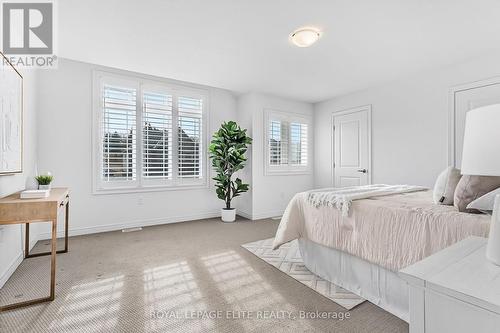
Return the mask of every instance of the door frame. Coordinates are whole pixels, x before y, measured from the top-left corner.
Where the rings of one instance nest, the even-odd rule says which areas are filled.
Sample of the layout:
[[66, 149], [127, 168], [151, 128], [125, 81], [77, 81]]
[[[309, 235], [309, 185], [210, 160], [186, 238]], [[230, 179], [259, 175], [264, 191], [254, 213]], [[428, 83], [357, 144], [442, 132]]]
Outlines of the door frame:
[[331, 119], [330, 129], [331, 135], [331, 150], [332, 154], [331, 163], [331, 178], [332, 176], [331, 183], [335, 188], [335, 169], [334, 165], [335, 161], [335, 132], [334, 128], [335, 122], [335, 117], [341, 116], [354, 113], [363, 112], [367, 111], [368, 124], [367, 128], [368, 144], [368, 184], [372, 184], [372, 144], [372, 104], [367, 104], [369, 105], [364, 105], [336, 111], [332, 112]]
[[475, 89], [500, 84], [500, 76], [498, 76], [489, 78], [458, 85], [449, 88], [448, 97], [449, 101], [448, 106], [449, 110], [448, 121], [448, 165], [456, 167], [456, 150], [455, 146], [456, 136], [455, 130], [456, 126], [456, 94], [463, 91]]

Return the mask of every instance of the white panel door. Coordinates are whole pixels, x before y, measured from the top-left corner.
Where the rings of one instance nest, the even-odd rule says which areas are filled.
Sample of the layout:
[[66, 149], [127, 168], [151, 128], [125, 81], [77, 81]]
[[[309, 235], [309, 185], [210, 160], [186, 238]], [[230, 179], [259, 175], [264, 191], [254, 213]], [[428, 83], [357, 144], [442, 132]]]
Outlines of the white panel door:
[[455, 92], [454, 100], [455, 121], [454, 125], [455, 129], [454, 142], [455, 165], [459, 168], [461, 167], [461, 163], [463, 146], [463, 139], [465, 127], [465, 121], [466, 113], [472, 109], [487, 105], [500, 103], [500, 84], [490, 84], [488, 85], [482, 86]]
[[340, 187], [366, 185], [370, 183], [370, 135], [370, 107], [357, 108], [333, 115], [334, 133], [334, 187]]

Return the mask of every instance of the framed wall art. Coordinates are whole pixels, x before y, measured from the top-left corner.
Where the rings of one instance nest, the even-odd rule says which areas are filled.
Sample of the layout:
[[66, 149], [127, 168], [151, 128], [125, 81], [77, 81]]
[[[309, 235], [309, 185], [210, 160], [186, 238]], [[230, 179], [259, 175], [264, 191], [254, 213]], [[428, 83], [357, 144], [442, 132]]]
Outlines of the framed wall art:
[[0, 51], [0, 58], [1, 62], [0, 67], [0, 175], [19, 173], [23, 172], [23, 77]]

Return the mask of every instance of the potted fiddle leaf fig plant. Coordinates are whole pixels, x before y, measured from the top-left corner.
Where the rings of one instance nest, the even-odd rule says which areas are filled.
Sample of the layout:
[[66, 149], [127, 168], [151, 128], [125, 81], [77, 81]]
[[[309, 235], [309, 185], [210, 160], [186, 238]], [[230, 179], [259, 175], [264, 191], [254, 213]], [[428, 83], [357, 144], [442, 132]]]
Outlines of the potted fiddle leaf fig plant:
[[217, 132], [214, 133], [209, 147], [210, 157], [212, 161], [212, 166], [216, 172], [216, 176], [212, 179], [215, 181], [216, 193], [219, 199], [224, 200], [226, 207], [221, 209], [221, 217], [223, 222], [234, 222], [236, 217], [236, 209], [230, 206], [232, 199], [249, 190], [249, 184], [244, 184], [240, 178], [232, 179], [233, 175], [238, 171], [244, 168], [246, 160], [245, 154], [249, 145], [251, 144], [252, 140], [247, 134], [245, 129], [241, 129], [234, 120], [223, 123]]

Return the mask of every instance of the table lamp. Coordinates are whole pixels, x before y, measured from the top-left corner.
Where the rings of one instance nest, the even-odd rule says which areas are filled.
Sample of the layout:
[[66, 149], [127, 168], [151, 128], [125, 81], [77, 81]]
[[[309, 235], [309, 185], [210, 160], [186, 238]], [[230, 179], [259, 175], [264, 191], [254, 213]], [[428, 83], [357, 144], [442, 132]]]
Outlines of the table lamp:
[[[462, 161], [461, 172], [465, 175], [492, 176], [500, 176], [500, 103], [474, 109], [468, 112], [466, 116]], [[500, 195], [497, 195], [495, 199], [486, 252], [487, 259], [497, 265], [500, 265]]]

